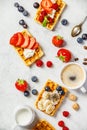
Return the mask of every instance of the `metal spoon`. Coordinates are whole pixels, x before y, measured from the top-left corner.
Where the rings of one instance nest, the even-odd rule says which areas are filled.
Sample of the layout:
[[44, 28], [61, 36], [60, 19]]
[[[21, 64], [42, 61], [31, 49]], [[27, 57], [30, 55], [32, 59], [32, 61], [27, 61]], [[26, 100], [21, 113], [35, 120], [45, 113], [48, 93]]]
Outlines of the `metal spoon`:
[[74, 26], [71, 32], [71, 36], [74, 37], [80, 34], [82, 30], [82, 26], [86, 20], [87, 19], [87, 15], [82, 22], [78, 25]]

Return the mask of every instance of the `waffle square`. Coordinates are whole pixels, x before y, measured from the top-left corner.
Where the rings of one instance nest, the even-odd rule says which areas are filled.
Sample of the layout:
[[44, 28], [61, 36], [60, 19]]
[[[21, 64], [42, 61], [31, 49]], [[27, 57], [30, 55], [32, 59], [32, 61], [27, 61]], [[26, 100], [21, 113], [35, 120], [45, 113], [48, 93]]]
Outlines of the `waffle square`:
[[[59, 94], [60, 92], [59, 90], [59, 93], [56, 89], [59, 85], [53, 81], [49, 79], [48, 79], [43, 88], [39, 94], [35, 103], [36, 108], [40, 110], [46, 114], [51, 115], [49, 116], [53, 116], [59, 108], [66, 96], [68, 91], [66, 88], [62, 87], [61, 87], [64, 92], [64, 94], [63, 95]], [[48, 107], [44, 108], [45, 105], [46, 107], [47, 103], [49, 107], [50, 103], [51, 99], [50, 100], [49, 95], [50, 93], [52, 97], [52, 94], [54, 97], [52, 100], [53, 103], [51, 103], [55, 105], [54, 106], [52, 104], [49, 109]], [[50, 87], [51, 92], [46, 93], [48, 92], [45, 90], [45, 89], [47, 86]], [[53, 95], [54, 92], [56, 94]], [[45, 95], [45, 97], [42, 96]], [[56, 97], [54, 96], [57, 96], [57, 99]], [[56, 98], [56, 102], [55, 99], [55, 98]], [[53, 107], [53, 110], [52, 108]]]
[[[41, 58], [44, 54], [40, 46], [35, 50], [35, 51], [34, 55], [32, 57], [26, 58], [25, 57], [23, 53], [24, 49], [19, 47], [14, 47], [16, 51], [23, 61], [24, 61], [25, 65], [30, 66], [37, 60]], [[22, 34], [27, 33], [30, 37], [34, 37], [30, 34], [30, 31], [29, 33], [26, 29], [22, 31]]]
[[[59, 8], [56, 12], [53, 19], [54, 21], [51, 23], [47, 23], [47, 24], [46, 28], [50, 30], [53, 30], [59, 20], [60, 17], [64, 10], [66, 6], [66, 3], [65, 2], [61, 0], [57, 0], [56, 3], [58, 4], [58, 8]], [[43, 26], [41, 22], [40, 23], [39, 18], [41, 10], [43, 10], [42, 5], [41, 7], [41, 3], [36, 13], [34, 20], [38, 23]]]
[[55, 129], [50, 123], [43, 119], [37, 122], [37, 123], [32, 130], [55, 130]]

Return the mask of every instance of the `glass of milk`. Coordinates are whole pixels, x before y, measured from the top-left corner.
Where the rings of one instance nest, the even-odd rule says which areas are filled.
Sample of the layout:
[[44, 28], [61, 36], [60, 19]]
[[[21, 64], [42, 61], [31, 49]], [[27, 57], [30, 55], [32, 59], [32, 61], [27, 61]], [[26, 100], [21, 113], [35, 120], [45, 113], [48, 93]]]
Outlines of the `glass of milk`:
[[35, 117], [35, 113], [32, 109], [31, 107], [27, 106], [21, 106], [17, 108], [15, 112], [15, 119], [17, 126], [24, 128], [29, 128], [30, 124], [31, 126], [34, 121]]

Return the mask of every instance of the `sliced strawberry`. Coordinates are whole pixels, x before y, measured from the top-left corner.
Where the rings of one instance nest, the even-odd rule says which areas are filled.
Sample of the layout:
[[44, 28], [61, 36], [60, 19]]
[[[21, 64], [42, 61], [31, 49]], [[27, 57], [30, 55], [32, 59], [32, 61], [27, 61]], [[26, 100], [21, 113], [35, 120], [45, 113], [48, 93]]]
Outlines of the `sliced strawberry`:
[[18, 47], [19, 47], [23, 44], [25, 40], [22, 33], [19, 32], [18, 35], [18, 41], [16, 45]]
[[43, 8], [48, 12], [46, 13], [50, 13], [52, 10], [52, 8], [51, 8], [53, 4], [51, 1], [52, 0], [42, 0], [41, 4], [42, 8]]
[[18, 41], [18, 33], [14, 34], [10, 39], [10, 42], [8, 42], [12, 45], [16, 46], [16, 45]]
[[30, 37], [26, 34], [24, 34], [24, 38], [25, 40], [23, 44], [20, 46], [23, 48], [27, 48], [29, 46], [30, 42]]
[[31, 49], [34, 45], [36, 43], [36, 39], [33, 37], [30, 38], [30, 43], [28, 47], [27, 48]]
[[39, 44], [37, 41], [31, 49], [33, 49], [33, 50], [38, 48]]

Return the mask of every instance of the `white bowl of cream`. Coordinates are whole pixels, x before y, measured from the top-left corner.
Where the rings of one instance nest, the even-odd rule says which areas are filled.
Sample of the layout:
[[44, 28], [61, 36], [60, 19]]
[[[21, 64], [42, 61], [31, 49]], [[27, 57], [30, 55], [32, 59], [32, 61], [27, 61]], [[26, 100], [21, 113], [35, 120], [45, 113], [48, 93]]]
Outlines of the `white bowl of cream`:
[[35, 118], [35, 112], [28, 106], [21, 106], [17, 108], [15, 112], [15, 120], [17, 125], [21, 127], [25, 127], [25, 128], [31, 125], [33, 122]]

